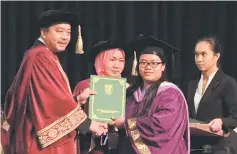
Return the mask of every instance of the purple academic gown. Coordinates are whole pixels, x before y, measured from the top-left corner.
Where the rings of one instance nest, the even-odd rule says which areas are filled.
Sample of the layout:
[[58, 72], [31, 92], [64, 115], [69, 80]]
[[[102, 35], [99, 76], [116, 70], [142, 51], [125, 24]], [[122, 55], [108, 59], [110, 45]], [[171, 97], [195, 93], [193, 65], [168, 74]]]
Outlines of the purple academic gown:
[[[160, 86], [151, 107], [148, 112], [147, 116], [137, 117], [137, 113], [142, 105], [143, 94], [141, 92], [140, 88], [134, 92], [134, 97], [127, 102], [126, 112], [125, 127], [128, 137], [127, 141], [125, 140], [123, 147], [124, 149], [122, 153], [125, 154], [135, 154], [133, 153], [142, 154], [190, 154], [190, 136], [189, 129], [188, 110], [185, 98], [179, 88], [175, 85], [169, 82], [163, 82]], [[131, 148], [129, 148], [129, 143], [130, 145]]]

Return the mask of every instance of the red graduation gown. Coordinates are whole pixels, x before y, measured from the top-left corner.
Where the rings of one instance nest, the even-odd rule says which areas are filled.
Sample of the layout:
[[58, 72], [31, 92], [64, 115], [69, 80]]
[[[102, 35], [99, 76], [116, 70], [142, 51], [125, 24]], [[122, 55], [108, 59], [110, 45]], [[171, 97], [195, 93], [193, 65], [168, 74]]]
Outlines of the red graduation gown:
[[[81, 135], [80, 138], [81, 143], [78, 142], [79, 145], [80, 143], [81, 153], [82, 154], [87, 154], [90, 148], [91, 140], [92, 135], [88, 133], [89, 134], [83, 135]], [[108, 153], [108, 145], [102, 146], [100, 144], [100, 138], [96, 138], [95, 140], [94, 138], [95, 144], [95, 148], [88, 153], [90, 154], [104, 154]], [[87, 80], [80, 81], [76, 86], [73, 92], [73, 95], [78, 95], [85, 89], [90, 87], [90, 79], [85, 79]], [[88, 107], [89, 109], [88, 99], [87, 102], [84, 106], [84, 111], [87, 115], [88, 113]], [[122, 138], [126, 135], [122, 130], [118, 132], [120, 133], [119, 134], [120, 138]], [[121, 147], [118, 148], [121, 149]]]
[[[78, 151], [79, 151], [79, 146], [80, 148], [80, 153], [78, 152], [77, 154], [87, 154], [90, 148], [90, 146], [92, 134], [88, 133], [87, 134], [78, 136], [76, 139]], [[75, 87], [74, 92], [73, 90], [73, 95], [78, 95], [82, 93], [85, 89], [90, 87], [90, 79], [85, 79], [87, 80], [80, 81]], [[87, 101], [84, 105], [84, 109], [83, 107], [84, 112], [88, 115], [88, 99]], [[80, 136], [80, 141], [79, 139]]]
[[[76, 86], [73, 92], [73, 95], [78, 95], [82, 93], [85, 89], [90, 87], [90, 79], [85, 79], [87, 80], [80, 81]], [[88, 113], [88, 101], [87, 99], [87, 103], [84, 104], [84, 111], [87, 115]]]
[[[90, 148], [92, 134], [89, 134], [89, 133], [85, 135], [81, 135], [80, 138], [80, 142], [76, 143], [80, 146], [81, 154], [87, 154]], [[76, 86], [73, 92], [74, 95], [79, 95], [84, 89], [85, 91], [85, 89], [90, 87], [90, 79], [85, 79], [87, 80], [80, 81]], [[98, 139], [100, 142], [100, 138], [97, 138], [95, 142], [96, 146], [93, 150], [88, 153], [91, 154], [104, 154], [104, 148], [99, 144]], [[88, 113], [88, 107], [89, 109], [88, 99], [87, 102], [84, 106], [84, 111], [87, 115]]]
[[75, 130], [87, 117], [81, 108], [74, 100], [71, 93], [68, 79], [61, 66], [57, 57], [43, 45], [40, 45], [33, 47], [25, 54], [19, 70], [15, 78], [13, 83], [8, 91], [6, 98], [4, 111], [10, 124], [10, 128], [8, 132], [3, 132], [2, 141], [5, 153], [10, 154], [74, 154], [75, 152], [75, 147], [74, 138], [76, 134]]

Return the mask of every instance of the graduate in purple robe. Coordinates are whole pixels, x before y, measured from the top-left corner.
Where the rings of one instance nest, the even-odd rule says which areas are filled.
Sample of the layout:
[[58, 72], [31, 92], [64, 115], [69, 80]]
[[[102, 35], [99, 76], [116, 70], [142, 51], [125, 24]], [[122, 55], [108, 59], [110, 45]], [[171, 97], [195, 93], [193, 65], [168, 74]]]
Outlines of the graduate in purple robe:
[[113, 124], [117, 127], [125, 127], [127, 137], [123, 143], [121, 153], [126, 154], [190, 154], [190, 140], [189, 125], [188, 110], [185, 98], [180, 89], [174, 84], [165, 80], [164, 74], [167, 60], [166, 61], [166, 56], [168, 56], [170, 50], [167, 49], [167, 45], [153, 37], [146, 37], [142, 36], [132, 43], [135, 50], [139, 55], [137, 71], [138, 73], [138, 78], [135, 84], [130, 87], [127, 92], [127, 103], [126, 107], [125, 118], [119, 118], [115, 119]]

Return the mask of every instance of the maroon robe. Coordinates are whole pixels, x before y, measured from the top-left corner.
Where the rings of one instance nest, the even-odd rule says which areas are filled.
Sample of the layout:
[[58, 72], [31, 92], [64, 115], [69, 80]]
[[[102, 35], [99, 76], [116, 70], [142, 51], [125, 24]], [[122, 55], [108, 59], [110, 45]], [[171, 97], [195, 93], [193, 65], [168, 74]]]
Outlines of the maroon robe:
[[[88, 153], [90, 147], [91, 139], [92, 134], [90, 133], [88, 133], [84, 135], [82, 133], [81, 135], [76, 137], [76, 140], [78, 151], [80, 150], [81, 151], [77, 153], [80, 154], [84, 154]], [[75, 88], [74, 87], [73, 95], [78, 95], [82, 93], [85, 89], [90, 87], [90, 79], [86, 79], [86, 80], [81, 81], [77, 84]], [[83, 106], [84, 113], [85, 112], [88, 116], [88, 99], [87, 101]]]
[[[85, 79], [87, 80], [80, 81], [76, 86], [73, 92], [73, 95], [78, 95], [82, 93], [85, 89], [90, 87], [90, 79]], [[84, 111], [87, 115], [88, 113], [88, 99], [87, 101], [84, 105]]]
[[151, 107], [148, 112], [147, 116], [136, 117], [137, 113], [136, 111], [139, 111], [142, 105], [141, 102], [143, 98], [143, 94], [141, 93], [140, 88], [134, 92], [134, 97], [128, 100], [126, 109], [125, 122], [125, 127], [128, 137], [129, 141], [125, 142], [124, 148], [127, 148], [121, 153], [126, 154], [131, 154], [135, 153], [140, 154], [189, 154], [190, 144], [190, 140], [189, 127], [188, 110], [187, 106], [186, 101], [181, 91], [173, 84], [167, 82], [163, 82], [160, 86]]
[[[77, 140], [78, 147], [80, 147], [81, 153], [82, 154], [87, 154], [90, 148], [92, 135], [91, 133], [87, 133], [86, 135], [80, 135], [80, 140]], [[80, 81], [76, 86], [73, 92], [73, 95], [78, 95], [85, 89], [90, 87], [90, 79], [85, 79], [87, 80]], [[92, 154], [104, 154], [104, 146], [103, 148], [100, 144], [100, 137], [98, 137], [94, 140], [95, 142], [96, 146], [93, 150], [88, 153]], [[86, 114], [88, 114], [89, 105], [88, 103], [88, 99], [87, 102], [84, 104], [83, 109]]]
[[[78, 147], [80, 147], [81, 153], [82, 154], [87, 154], [90, 148], [92, 134], [88, 133], [85, 135], [80, 135], [80, 140], [77, 140]], [[104, 146], [102, 146], [100, 145], [101, 139], [100, 137], [96, 137], [94, 140], [95, 144], [95, 148], [88, 153], [91, 154], [104, 154], [108, 153], [108, 144], [107, 144]], [[78, 95], [85, 89], [90, 87], [90, 79], [85, 79], [87, 80], [80, 81], [76, 86], [73, 92], [73, 95]], [[122, 141], [122, 137], [123, 139], [125, 135], [126, 136], [123, 129], [122, 129], [118, 131], [119, 135], [119, 140]], [[89, 109], [88, 99], [86, 104], [84, 104], [84, 111], [87, 115], [88, 113], [88, 107]], [[119, 146], [119, 151], [121, 148], [119, 144]], [[104, 135], [103, 140], [105, 137]]]
[[10, 124], [10, 128], [9, 131], [3, 133], [2, 143], [6, 154], [66, 154], [64, 153], [75, 154], [75, 145], [74, 138], [76, 134], [75, 130], [87, 117], [81, 108], [74, 100], [69, 85], [68, 79], [59, 62], [58, 57], [51, 52], [43, 45], [33, 46], [25, 55], [19, 70], [7, 94], [4, 111]]

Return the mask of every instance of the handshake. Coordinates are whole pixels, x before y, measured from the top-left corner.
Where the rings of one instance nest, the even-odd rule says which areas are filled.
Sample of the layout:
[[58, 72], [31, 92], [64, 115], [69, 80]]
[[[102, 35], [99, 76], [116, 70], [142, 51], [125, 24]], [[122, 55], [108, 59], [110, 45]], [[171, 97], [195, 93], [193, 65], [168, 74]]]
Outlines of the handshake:
[[[124, 117], [119, 117], [121, 118], [112, 118], [112, 122], [108, 123], [110, 124], [98, 122], [93, 120], [91, 122], [91, 126], [90, 124], [89, 130], [97, 136], [106, 135], [108, 131], [108, 125], [113, 126], [117, 128], [123, 128], [124, 126], [124, 119], [125, 121]], [[86, 99], [87, 100], [89, 96], [97, 94], [96, 93], [96, 92], [92, 90], [91, 90], [88, 88], [86, 88], [80, 95], [76, 96], [76, 99], [78, 103], [82, 105], [86, 103]]]
[[91, 123], [90, 128], [89, 126], [89, 130], [97, 136], [106, 135], [108, 131], [108, 124], [107, 123], [103, 123], [92, 120]]
[[108, 125], [113, 126], [116, 128], [124, 128], [125, 117], [124, 119], [124, 117], [121, 117], [117, 118], [111, 118], [112, 120], [112, 122], [111, 122], [107, 124], [108, 123], [103, 123], [97, 122], [93, 120], [92, 121], [89, 130], [90, 128], [90, 131], [94, 133], [97, 136], [106, 135], [106, 134], [108, 131]]

